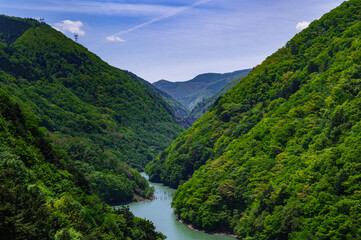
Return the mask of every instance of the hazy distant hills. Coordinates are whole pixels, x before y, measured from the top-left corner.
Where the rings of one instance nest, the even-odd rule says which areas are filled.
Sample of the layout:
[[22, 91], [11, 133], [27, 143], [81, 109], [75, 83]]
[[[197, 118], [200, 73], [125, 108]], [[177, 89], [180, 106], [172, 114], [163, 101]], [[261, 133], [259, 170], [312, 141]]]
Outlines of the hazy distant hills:
[[244, 76], [234, 79], [217, 92], [214, 94], [208, 97], [197, 103], [197, 105], [187, 114], [187, 118], [196, 119], [200, 118], [202, 115], [206, 113], [219, 97], [223, 96], [224, 94], [239, 82], [247, 75], [244, 75]]
[[201, 74], [192, 79], [188, 81], [182, 82], [173, 82], [165, 80], [161, 80], [157, 82], [153, 83], [154, 86], [165, 92], [171, 96], [179, 102], [190, 112], [197, 104], [201, 102], [205, 99], [215, 94], [233, 80], [239, 78], [243, 77], [249, 73], [251, 69], [246, 69], [224, 74], [216, 73], [209, 73]]
[[[161, 97], [162, 97], [165, 102], [169, 104], [173, 109], [174, 111], [174, 115], [177, 117], [178, 123], [187, 115], [188, 111], [183, 105], [167, 93], [161, 90], [153, 85], [147, 81], [139, 77], [132, 73], [128, 72], [130, 74], [134, 76], [134, 78], [138, 80], [138, 81], [146, 86]], [[190, 127], [188, 126], [184, 126], [185, 128]], [[182, 125], [184, 124], [179, 123]]]

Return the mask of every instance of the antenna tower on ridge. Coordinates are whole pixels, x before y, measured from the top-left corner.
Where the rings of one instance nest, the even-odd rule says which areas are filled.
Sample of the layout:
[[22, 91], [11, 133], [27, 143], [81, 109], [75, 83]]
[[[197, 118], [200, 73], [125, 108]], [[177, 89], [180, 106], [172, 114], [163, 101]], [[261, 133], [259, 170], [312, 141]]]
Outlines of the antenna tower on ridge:
[[76, 42], [78, 42], [78, 35], [79, 37], [78, 33], [75, 33], [74, 36]]
[[38, 20], [41, 22], [45, 22], [45, 18], [43, 17], [42, 17]]

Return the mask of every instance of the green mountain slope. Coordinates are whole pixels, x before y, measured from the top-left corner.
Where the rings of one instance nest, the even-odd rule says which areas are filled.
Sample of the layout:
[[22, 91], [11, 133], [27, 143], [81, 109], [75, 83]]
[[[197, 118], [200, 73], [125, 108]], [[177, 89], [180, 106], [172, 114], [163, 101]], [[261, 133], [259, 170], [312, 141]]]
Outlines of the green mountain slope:
[[119, 211], [114, 211], [96, 196], [92, 194], [89, 186], [83, 175], [74, 167], [72, 161], [64, 151], [56, 149], [50, 139], [46, 137], [42, 129], [38, 128], [36, 116], [30, 112], [27, 106], [17, 99], [11, 98], [0, 89], [0, 235], [0, 239], [5, 240], [30, 239], [121, 239], [146, 239], [150, 240], [159, 239], [164, 239], [163, 235], [154, 231], [155, 227], [148, 221], [133, 216], [129, 209], [123, 209]]
[[[178, 121], [176, 122], [182, 121], [182, 117], [183, 119], [187, 114], [188, 110], [180, 103], [171, 96], [165, 92], [161, 90], [145, 80], [129, 72], [128, 73], [133, 75], [136, 78], [143, 84], [145, 85], [152, 90], [157, 94], [173, 109], [175, 117], [176, 117]], [[188, 128], [190, 126], [184, 126]]]
[[0, 16], [0, 31], [3, 37], [0, 47], [0, 88], [17, 97], [29, 106], [39, 118], [39, 125], [46, 128], [48, 136], [73, 159], [75, 167], [82, 172], [90, 182], [90, 187], [109, 203], [114, 204], [132, 201], [134, 197], [134, 193], [143, 197], [148, 197], [152, 194], [152, 190], [138, 172], [129, 168], [127, 164], [140, 169], [162, 150], [169, 146], [171, 142], [183, 129], [175, 122], [172, 109], [156, 94], [143, 84], [139, 83], [138, 79], [128, 72], [118, 70], [108, 65], [81, 45], [77, 44], [46, 24], [40, 23], [34, 20], [25, 20]]
[[170, 82], [165, 80], [161, 80], [157, 82], [153, 83], [154, 86], [167, 93], [179, 102], [189, 110], [191, 110], [200, 102], [204, 99], [211, 96], [211, 95], [215, 94], [225, 86], [231, 81], [237, 78], [245, 76], [250, 70], [242, 70], [229, 73], [221, 74], [215, 73], [211, 73], [201, 74], [197, 76], [191, 80], [183, 82]]
[[361, 1], [350, 0], [313, 23], [265, 61], [215, 103], [208, 112], [189, 129], [176, 139], [170, 147], [148, 166], [148, 174], [172, 186], [179, 186], [172, 203], [176, 214], [183, 220], [208, 231], [229, 231], [237, 234], [240, 239], [361, 239], [361, 204], [360, 164], [361, 148], [361, 39]]
[[220, 90], [213, 95], [204, 99], [200, 102], [188, 113], [187, 117], [197, 119], [204, 115], [219, 97], [223, 96], [226, 92], [236, 85], [239, 81], [241, 81], [243, 77], [239, 77], [241, 78], [237, 78], [231, 81], [225, 86]]

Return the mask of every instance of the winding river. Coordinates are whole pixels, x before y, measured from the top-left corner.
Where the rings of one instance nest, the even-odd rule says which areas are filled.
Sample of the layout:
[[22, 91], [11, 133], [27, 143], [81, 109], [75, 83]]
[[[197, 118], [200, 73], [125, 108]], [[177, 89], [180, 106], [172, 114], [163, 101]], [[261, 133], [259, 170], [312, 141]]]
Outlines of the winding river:
[[[128, 204], [129, 208], [134, 214], [136, 216], [147, 219], [153, 222], [156, 227], [156, 230], [161, 232], [167, 236], [167, 240], [234, 240], [236, 239], [231, 237], [225, 236], [219, 236], [207, 234], [203, 232], [193, 230], [181, 223], [176, 220], [175, 216], [171, 207], [171, 200], [175, 190], [171, 188], [167, 187], [162, 184], [153, 183], [149, 182], [150, 185], [155, 187], [155, 193], [154, 195], [156, 199], [150, 202], [139, 202]], [[148, 180], [148, 176], [143, 173], [141, 174]]]

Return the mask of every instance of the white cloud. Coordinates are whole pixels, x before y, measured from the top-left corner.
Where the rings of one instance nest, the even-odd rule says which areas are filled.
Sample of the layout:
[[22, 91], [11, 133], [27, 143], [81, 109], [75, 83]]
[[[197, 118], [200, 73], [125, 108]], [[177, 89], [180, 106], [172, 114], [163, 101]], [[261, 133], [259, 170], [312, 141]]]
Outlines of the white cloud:
[[305, 21], [301, 22], [299, 22], [296, 27], [296, 29], [300, 31], [308, 27], [310, 23]]
[[113, 42], [125, 42], [125, 40], [124, 40], [119, 37], [112, 35], [113, 36], [109, 36], [105, 39], [108, 41]]
[[55, 24], [54, 23], [54, 28], [64, 33], [68, 33], [78, 34], [81, 36], [85, 35], [85, 31], [81, 28], [84, 26], [83, 22], [80, 21], [64, 20]]

